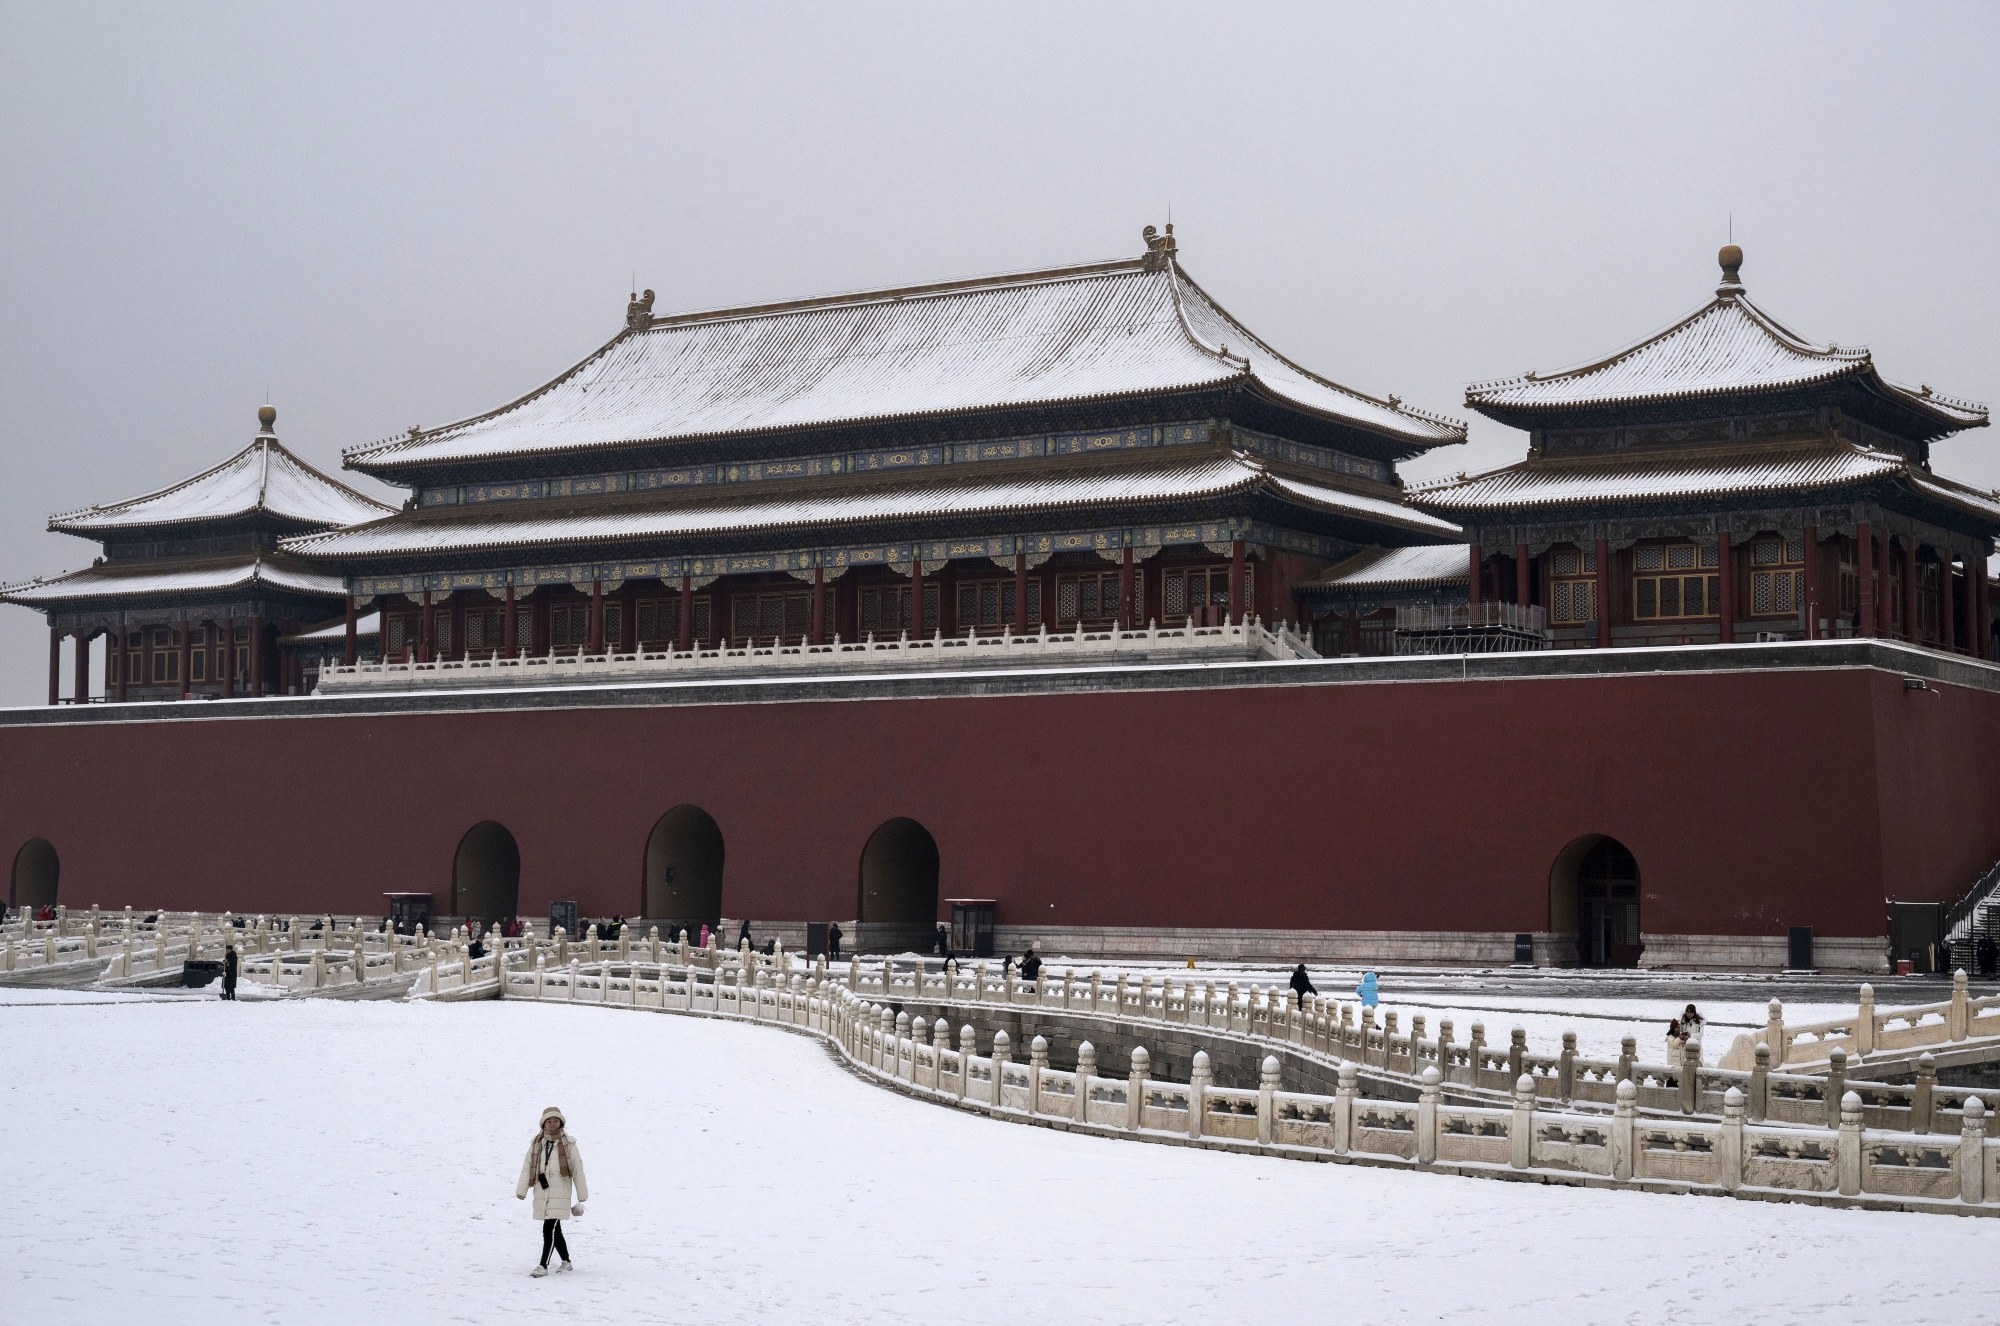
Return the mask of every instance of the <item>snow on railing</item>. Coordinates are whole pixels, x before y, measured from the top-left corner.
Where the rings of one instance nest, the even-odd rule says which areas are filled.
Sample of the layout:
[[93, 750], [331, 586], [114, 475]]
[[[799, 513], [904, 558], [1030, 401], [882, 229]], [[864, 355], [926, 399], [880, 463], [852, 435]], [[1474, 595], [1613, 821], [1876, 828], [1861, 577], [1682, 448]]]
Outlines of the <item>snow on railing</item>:
[[506, 969], [503, 996], [725, 1017], [788, 1026], [826, 1039], [862, 1074], [913, 1095], [1006, 1120], [1043, 1122], [1100, 1135], [1323, 1160], [1366, 1156], [1375, 1162], [1490, 1177], [1527, 1173], [1549, 1183], [1600, 1180], [1656, 1191], [1705, 1192], [1946, 1212], [2000, 1201], [2000, 1146], [1987, 1142], [1984, 1102], [1968, 1096], [1951, 1134], [1868, 1130], [1859, 1094], [1842, 1094], [1831, 1134], [1753, 1122], [1746, 1092], [1728, 1089], [1719, 1119], [1642, 1118], [1634, 1082], [1617, 1083], [1610, 1115], [1546, 1106], [1533, 1075], [1521, 1073], [1503, 1104], [1447, 1101], [1443, 1074], [1435, 1062], [1421, 1069], [1416, 1101], [1363, 1097], [1358, 1063], [1341, 1060], [1334, 1095], [1283, 1091], [1278, 1056], [1263, 1057], [1256, 1088], [1217, 1086], [1206, 1050], [1196, 1051], [1187, 1082], [1152, 1077], [1149, 1052], [1134, 1047], [1122, 1076], [1100, 1064], [1091, 1042], [1081, 1043], [1073, 1070], [1050, 1065], [1046, 1038], [1034, 1036], [1025, 1063], [1016, 1063], [1007, 1031], [996, 1030], [983, 1057], [970, 1022], [954, 1034], [943, 1016], [929, 1023], [828, 979], [823, 965], [812, 975], [704, 971], [643, 963], [551, 964], [538, 952], [531, 969]]
[[1087, 630], [1080, 625], [1072, 631], [985, 635], [877, 638], [812, 644], [804, 636], [796, 643], [592, 654], [578, 653], [419, 662], [364, 662], [324, 667], [316, 694], [333, 694], [414, 686], [464, 688], [644, 682], [688, 675], [763, 674], [843, 668], [937, 668], [1058, 665], [1113, 661], [1163, 653], [1169, 656], [1248, 652], [1272, 659], [1316, 659], [1308, 640], [1282, 621], [1273, 631], [1254, 619], [1238, 624]]
[[1942, 1002], [1877, 1010], [1872, 984], [1861, 985], [1856, 1012], [1850, 1017], [1794, 1026], [1785, 1025], [1781, 1003], [1773, 999], [1768, 1007], [1764, 1031], [1739, 1035], [1723, 1061], [1726, 1067], [1747, 1064], [1757, 1046], [1769, 1046], [1774, 1066], [1830, 1063], [1849, 1058], [1909, 1057], [1911, 1051], [2000, 1038], [2000, 995], [1970, 997], [1967, 973], [1962, 969], [1954, 973], [1951, 998]]

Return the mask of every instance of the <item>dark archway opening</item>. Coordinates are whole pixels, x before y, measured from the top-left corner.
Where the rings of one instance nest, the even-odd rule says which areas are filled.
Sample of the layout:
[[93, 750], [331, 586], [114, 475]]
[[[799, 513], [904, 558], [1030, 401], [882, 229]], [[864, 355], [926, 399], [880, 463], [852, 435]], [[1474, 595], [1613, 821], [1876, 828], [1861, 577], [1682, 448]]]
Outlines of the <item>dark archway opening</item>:
[[871, 835], [861, 855], [859, 919], [865, 923], [936, 923], [938, 905], [939, 853], [931, 833], [913, 819], [897, 818], [885, 822]]
[[650, 832], [645, 853], [642, 915], [652, 921], [698, 928], [701, 924], [719, 927], [725, 850], [723, 836], [715, 819], [697, 806], [683, 804], [663, 814]]
[[471, 828], [462, 839], [455, 855], [453, 875], [453, 913], [469, 921], [496, 922], [517, 916], [520, 855], [515, 839], [505, 827], [494, 821], [484, 821]]
[[58, 854], [46, 839], [36, 838], [30, 840], [19, 849], [13, 864], [10, 894], [12, 907], [31, 909], [56, 905], [60, 867]]
[[1587, 835], [1568, 844], [1558, 856], [1550, 876], [1550, 931], [1576, 935], [1578, 964], [1587, 967], [1637, 967], [1643, 949], [1640, 909], [1640, 873], [1635, 857], [1621, 842], [1603, 835]]

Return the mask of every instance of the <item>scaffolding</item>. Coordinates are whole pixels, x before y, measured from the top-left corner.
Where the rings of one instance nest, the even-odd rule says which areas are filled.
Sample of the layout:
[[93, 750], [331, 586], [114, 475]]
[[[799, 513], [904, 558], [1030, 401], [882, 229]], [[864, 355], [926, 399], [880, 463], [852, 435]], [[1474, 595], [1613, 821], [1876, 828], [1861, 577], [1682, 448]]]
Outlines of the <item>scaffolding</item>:
[[1399, 655], [1433, 655], [1475, 653], [1520, 652], [1552, 648], [1553, 632], [1548, 626], [1546, 608], [1498, 602], [1400, 606], [1396, 610], [1394, 652]]

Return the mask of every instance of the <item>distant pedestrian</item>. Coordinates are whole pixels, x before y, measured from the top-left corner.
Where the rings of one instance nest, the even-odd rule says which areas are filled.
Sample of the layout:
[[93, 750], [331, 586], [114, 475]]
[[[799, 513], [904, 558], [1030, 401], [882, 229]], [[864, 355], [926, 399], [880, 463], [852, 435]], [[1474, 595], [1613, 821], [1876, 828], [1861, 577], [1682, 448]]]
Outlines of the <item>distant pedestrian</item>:
[[840, 957], [840, 946], [843, 936], [843, 932], [836, 922], [829, 925], [827, 938], [829, 959], [837, 961]]
[[949, 939], [949, 932], [946, 926], [941, 924], [937, 926], [935, 938], [935, 946], [940, 957], [949, 960], [952, 955]]
[[1037, 981], [1042, 964], [1038, 954], [1031, 948], [1024, 951], [1019, 965], [1021, 980], [1029, 982]]
[[1301, 963], [1296, 966], [1290, 980], [1290, 987], [1294, 993], [1295, 1005], [1303, 1007], [1303, 1000], [1306, 995], [1317, 995], [1316, 989], [1311, 981], [1305, 965]]
[[625, 922], [621, 914], [615, 914], [610, 923], [607, 938], [613, 942], [620, 938]]
[[750, 925], [746, 918], [741, 924], [738, 940], [739, 947], [753, 944]]
[[221, 997], [225, 1000], [235, 1000], [239, 965], [238, 952], [235, 945], [231, 944], [227, 947], [223, 964], [222, 991]]
[[537, 1134], [531, 1141], [517, 1184], [517, 1200], [534, 1195], [533, 1215], [543, 1222], [541, 1259], [531, 1276], [538, 1277], [548, 1275], [548, 1261], [552, 1249], [560, 1256], [559, 1272], [574, 1270], [560, 1223], [567, 1216], [581, 1219], [589, 1193], [577, 1141], [567, 1133], [562, 1111], [553, 1106], [543, 1110]]
[[709, 925], [704, 923], [700, 930], [698, 947], [705, 949], [709, 946], [711, 933]]
[[1991, 976], [1995, 974], [1996, 966], [1996, 958], [2000, 958], [2000, 952], [1996, 952], [1996, 945], [1990, 933], [1980, 936], [1976, 946], [1976, 963], [1981, 976]]
[[1356, 993], [1364, 1008], [1372, 1009], [1378, 1006], [1380, 999], [1379, 985], [1376, 973], [1368, 970], [1364, 975]]

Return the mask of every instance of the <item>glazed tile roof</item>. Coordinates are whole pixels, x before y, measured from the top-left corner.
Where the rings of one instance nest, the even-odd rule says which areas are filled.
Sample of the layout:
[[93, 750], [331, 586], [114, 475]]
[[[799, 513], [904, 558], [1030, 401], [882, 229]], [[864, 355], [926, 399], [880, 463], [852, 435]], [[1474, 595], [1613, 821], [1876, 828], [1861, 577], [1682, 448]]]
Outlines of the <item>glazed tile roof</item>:
[[491, 413], [349, 450], [346, 464], [367, 471], [650, 443], [1240, 385], [1250, 386], [1294, 408], [1381, 435], [1411, 452], [1464, 440], [1464, 425], [1345, 388], [1294, 365], [1244, 328], [1188, 278], [1170, 255], [752, 307], [656, 317], [641, 311], [632, 327], [549, 384]]
[[519, 504], [469, 519], [445, 509], [284, 540], [286, 551], [320, 558], [343, 558], [555, 544], [667, 538], [872, 521], [919, 519], [1212, 498], [1259, 488], [1322, 509], [1441, 537], [1457, 537], [1458, 527], [1396, 502], [1276, 475], [1257, 459], [1234, 452], [1190, 463], [1038, 472], [1003, 477], [859, 486], [845, 490], [818, 487], [789, 495], [662, 506], [592, 504], [550, 512], [544, 504]]
[[1989, 518], [2000, 519], [2000, 502], [1994, 495], [1938, 478], [1900, 454], [1841, 443], [1654, 452], [1616, 457], [1536, 457], [1479, 475], [1442, 480], [1410, 488], [1409, 499], [1414, 505], [1449, 513], [1712, 497], [1744, 493], [1826, 489], [1894, 477], [1928, 496], [1967, 508]]
[[1419, 585], [1469, 583], [1469, 555], [1465, 544], [1441, 544], [1391, 548], [1370, 547], [1337, 564], [1300, 586], [1305, 589], [1377, 589]]
[[301, 570], [255, 557], [231, 563], [165, 568], [154, 562], [133, 562], [129, 569], [118, 563], [106, 563], [79, 571], [20, 583], [0, 589], [0, 600], [38, 607], [79, 600], [174, 594], [212, 593], [258, 585], [297, 592], [344, 596], [345, 584], [339, 577]]
[[[345, 639], [345, 622], [343, 618], [328, 625], [282, 637], [282, 643], [340, 641]], [[379, 636], [381, 614], [378, 610], [357, 616], [356, 633], [358, 639]]]
[[120, 502], [94, 506], [50, 517], [50, 530], [100, 538], [123, 530], [224, 520], [261, 513], [319, 528], [377, 520], [394, 509], [339, 484], [289, 452], [267, 429], [241, 451], [219, 465], [165, 489]]
[[1987, 406], [1934, 393], [1928, 386], [1912, 389], [1881, 379], [1868, 349], [1811, 342], [1783, 325], [1752, 303], [1739, 282], [1725, 280], [1714, 300], [1670, 326], [1608, 356], [1564, 370], [1472, 384], [1466, 392], [1466, 406], [1497, 418], [1550, 412], [1745, 393], [1785, 391], [1851, 378], [1927, 418], [1939, 434], [1988, 423]]

